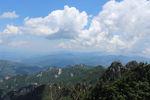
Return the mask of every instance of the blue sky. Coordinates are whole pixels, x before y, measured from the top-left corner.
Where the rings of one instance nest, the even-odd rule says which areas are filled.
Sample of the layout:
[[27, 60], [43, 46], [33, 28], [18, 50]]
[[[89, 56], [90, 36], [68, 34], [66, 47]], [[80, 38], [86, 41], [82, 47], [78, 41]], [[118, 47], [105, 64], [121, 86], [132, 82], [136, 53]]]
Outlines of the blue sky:
[[[46, 16], [51, 12], [55, 10], [62, 9], [63, 9], [65, 5], [67, 5], [71, 7], [75, 7], [80, 11], [85, 11], [90, 15], [97, 15], [102, 8], [102, 6], [109, 0], [12, 0], [1, 0], [0, 3], [0, 14], [4, 13], [5, 12], [10, 12], [15, 11], [19, 16], [19, 18], [9, 19], [0, 19], [0, 29], [1, 31], [5, 28], [7, 24], [17, 25], [18, 26], [23, 24], [23, 22], [24, 18], [28, 17], [33, 18], [38, 17], [42, 17]], [[58, 41], [53, 41], [49, 42], [47, 39], [39, 38], [40, 37], [35, 38], [31, 36], [25, 36], [27, 35], [18, 37], [15, 36], [15, 40], [21, 38], [32, 38], [30, 41], [32, 40], [32, 47], [35, 47], [33, 48], [29, 47], [31, 51], [33, 51], [36, 49], [40, 49], [42, 50], [38, 50], [40, 52], [41, 51], [45, 51], [49, 52], [50, 51], [57, 50], [52, 42], [56, 42]], [[22, 51], [22, 46], [20, 49], [18, 46], [18, 49], [8, 46], [4, 43], [2, 47], [1, 46], [1, 50], [17, 50]], [[8, 39], [7, 37], [7, 42], [9, 42], [12, 40], [14, 40], [14, 37], [9, 37]], [[45, 49], [49, 49], [47, 50], [43, 50], [38, 46], [36, 45], [41, 44]], [[52, 46], [53, 48], [53, 49], [51, 48]]]
[[88, 14], [97, 15], [101, 9], [103, 4], [107, 2], [109, 0], [12, 0], [1, 0], [0, 3], [0, 13], [11, 11], [16, 11], [20, 16], [20, 18], [16, 20], [9, 20], [1, 21], [5, 24], [11, 21], [13, 23], [18, 24], [22, 24], [22, 20], [26, 17], [36, 17], [47, 16], [50, 12], [54, 10], [63, 9], [65, 5], [78, 8], [81, 11], [86, 11]]
[[21, 25], [23, 24], [22, 21], [25, 17], [42, 17], [46, 16], [51, 12], [54, 10], [63, 9], [65, 5], [78, 8], [81, 11], [86, 11], [88, 14], [97, 15], [102, 8], [102, 7], [108, 0], [76, 0], [12, 0], [1, 0], [0, 3], [0, 14], [4, 13], [5, 12], [9, 12], [14, 11], [19, 14], [20, 17], [17, 19], [0, 19], [1, 24], [0, 25], [0, 30], [2, 30], [8, 24]]
[[15, 11], [20, 14], [24, 17], [28, 16], [30, 17], [45, 16], [50, 12], [54, 10], [61, 9], [63, 9], [64, 5], [72, 6], [77, 8], [81, 10], [82, 11], [86, 11], [90, 14], [97, 14], [101, 8], [103, 4], [107, 2], [107, 0], [12, 0], [14, 1], [6, 0], [1, 0], [0, 3], [0, 7], [1, 11], [0, 12], [2, 13], [8, 11]]
[[[51, 12], [55, 10], [62, 9], [63, 9], [65, 5], [67, 5], [71, 7], [75, 7], [81, 11], [85, 11], [90, 15], [97, 15], [100, 11], [105, 3], [109, 1], [110, 0], [1, 0], [0, 3], [0, 14], [4, 13], [5, 12], [9, 12], [14, 11], [19, 14], [19, 18], [17, 19], [6, 19], [0, 20], [1, 24], [0, 25], [1, 26], [0, 29], [4, 28], [5, 26], [6, 25], [10, 23], [13, 24], [18, 25], [22, 25], [22, 20], [26, 17], [42, 17], [46, 16]], [[118, 0], [116, 1], [120, 1], [122, 0]]]
[[105, 52], [109, 54], [123, 55], [146, 56], [150, 57], [150, 49], [149, 42], [150, 44], [149, 36], [150, 32], [149, 28], [150, 14], [149, 10], [150, 8], [150, 1], [146, 0], [1, 0], [0, 3], [0, 51], [14, 51], [23, 52], [27, 51], [36, 52], [43, 52], [62, 51], [66, 50], [73, 51], [82, 51], [87, 52], [92, 51]]

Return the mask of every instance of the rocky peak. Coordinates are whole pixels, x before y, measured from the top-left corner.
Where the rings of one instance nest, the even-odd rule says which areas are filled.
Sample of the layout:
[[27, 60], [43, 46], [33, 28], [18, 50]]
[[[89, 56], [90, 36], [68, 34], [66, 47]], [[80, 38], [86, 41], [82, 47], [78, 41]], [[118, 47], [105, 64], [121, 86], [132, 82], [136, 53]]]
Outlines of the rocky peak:
[[38, 85], [29, 85], [29, 86], [21, 88], [19, 91], [20, 96], [21, 95], [25, 95], [30, 92], [34, 90], [37, 86]]
[[105, 73], [102, 79], [105, 81], [112, 81], [116, 79], [120, 78], [125, 71], [126, 69], [127, 68], [123, 66], [119, 61], [116, 61], [112, 63]]
[[108, 69], [109, 70], [114, 73], [119, 72], [120, 72], [123, 67], [123, 66], [120, 62], [116, 61], [115, 62], [114, 61]]
[[22, 98], [27, 95], [33, 92], [38, 88], [42, 86], [41, 84], [41, 86], [37, 85], [30, 85], [25, 87], [24, 87], [17, 91], [11, 91], [6, 94], [7, 95], [1, 96], [0, 100], [27, 100], [25, 99], [19, 99]]
[[137, 67], [138, 66], [138, 62], [134, 61], [131, 61], [127, 63], [126, 66], [128, 68]]

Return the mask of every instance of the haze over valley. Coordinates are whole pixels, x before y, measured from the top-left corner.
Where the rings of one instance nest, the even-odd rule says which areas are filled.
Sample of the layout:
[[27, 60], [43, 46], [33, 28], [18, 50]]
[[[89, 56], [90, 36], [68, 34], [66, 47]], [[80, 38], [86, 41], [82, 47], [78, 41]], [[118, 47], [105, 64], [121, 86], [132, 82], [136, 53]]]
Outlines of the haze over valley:
[[150, 100], [150, 0], [1, 0], [0, 3], [0, 100]]

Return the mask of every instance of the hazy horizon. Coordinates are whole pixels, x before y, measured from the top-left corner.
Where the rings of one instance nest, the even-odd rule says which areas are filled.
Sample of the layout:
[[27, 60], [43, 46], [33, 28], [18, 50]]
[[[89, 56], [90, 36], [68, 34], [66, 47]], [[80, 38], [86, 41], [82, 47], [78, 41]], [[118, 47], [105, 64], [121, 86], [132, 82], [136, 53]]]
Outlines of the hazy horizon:
[[70, 0], [60, 0], [62, 1], [54, 0], [49, 0], [39, 1], [35, 0], [29, 1], [23, 1], [15, 0], [7, 2], [7, 0], [2, 0], [0, 3], [0, 51], [15, 52], [22, 52], [36, 53], [42, 54], [49, 53], [66, 51], [79, 52], [99, 52], [109, 55], [116, 55], [137, 56], [150, 57], [150, 45], [149, 36], [150, 30], [149, 25], [150, 18], [149, 5], [149, 1], [145, 0], [88, 0], [84, 1]]

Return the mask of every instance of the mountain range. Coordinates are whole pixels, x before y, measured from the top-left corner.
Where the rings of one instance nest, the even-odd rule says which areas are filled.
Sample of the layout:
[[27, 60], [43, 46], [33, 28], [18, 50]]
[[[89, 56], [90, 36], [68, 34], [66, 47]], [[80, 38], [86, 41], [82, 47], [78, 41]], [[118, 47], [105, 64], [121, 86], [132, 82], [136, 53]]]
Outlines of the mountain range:
[[149, 100], [150, 96], [150, 64], [142, 62], [139, 63], [135, 61], [131, 61], [125, 65], [121, 65], [123, 64], [115, 60], [108, 68], [104, 68], [103, 66], [89, 66], [83, 65], [69, 66], [61, 68], [57, 67], [50, 67], [40, 72], [36, 73], [32, 75], [21, 75], [12, 77], [8, 79], [6, 79], [0, 82], [0, 100]]
[[148, 58], [137, 56], [133, 56], [115, 55], [108, 55], [104, 53], [98, 52], [73, 52], [65, 51], [59, 52], [45, 53], [40, 53], [22, 52], [5, 52], [0, 51], [0, 59], [3, 60], [15, 61], [20, 62], [26, 64], [34, 65], [43, 67], [56, 66], [62, 67], [70, 65], [73, 65], [82, 64], [94, 66], [98, 65], [102, 65], [107, 67], [114, 61], [119, 61], [123, 64], [125, 64], [130, 61], [135, 60], [138, 62], [142, 61], [150, 63], [150, 58]]
[[86, 53], [80, 52], [65, 52], [61, 53], [55, 52], [57, 53], [50, 54], [45, 56], [43, 55], [36, 57], [35, 57], [28, 59], [24, 59], [21, 61], [28, 64], [32, 64], [46, 67], [51, 66], [57, 66], [62, 67], [70, 65], [73, 65], [82, 64], [94, 66], [98, 65], [102, 65], [106, 67], [107, 67], [114, 61], [119, 61], [123, 64], [125, 64], [130, 61], [135, 60], [138, 62], [141, 62], [142, 61], [150, 63], [150, 58], [146, 58], [137, 56], [133, 56], [129, 57], [131, 56], [115, 55], [101, 55], [101, 53], [97, 52], [84, 52]]
[[8, 77], [13, 76], [20, 74], [24, 75], [27, 74], [31, 74], [39, 71], [43, 69], [38, 66], [26, 64], [18, 62], [11, 61], [7, 60], [0, 60], [0, 78]]

